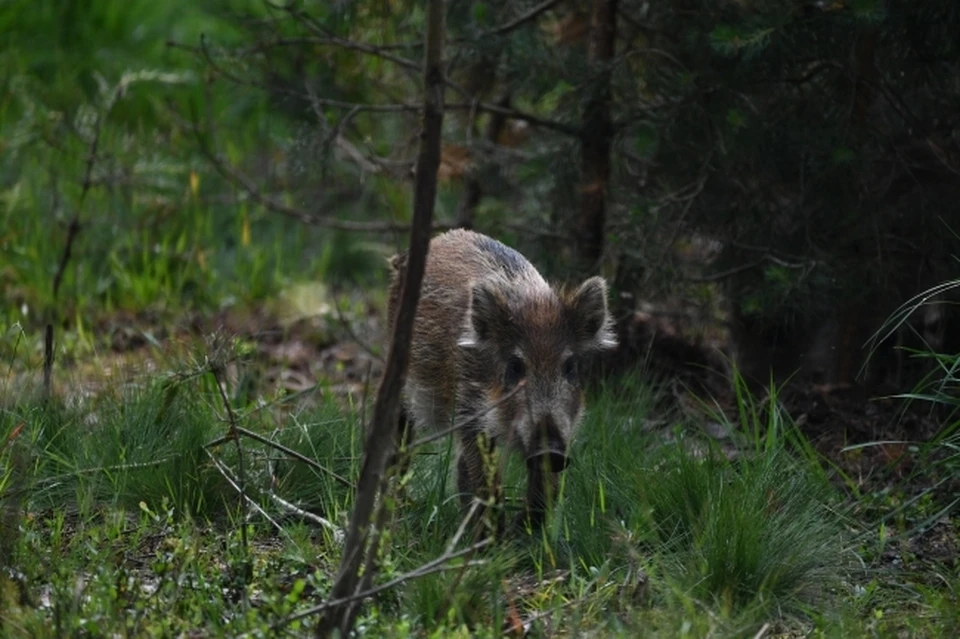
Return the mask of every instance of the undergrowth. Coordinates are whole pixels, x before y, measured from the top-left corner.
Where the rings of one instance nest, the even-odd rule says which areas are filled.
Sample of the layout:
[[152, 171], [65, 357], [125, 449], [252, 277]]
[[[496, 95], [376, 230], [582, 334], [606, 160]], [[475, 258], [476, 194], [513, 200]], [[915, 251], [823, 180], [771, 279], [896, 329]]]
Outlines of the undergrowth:
[[[306, 178], [319, 173], [306, 149], [302, 124], [291, 118], [273, 116], [269, 97], [207, 78], [204, 65], [190, 50], [204, 36], [211, 47], [241, 43], [244, 31], [230, 16], [239, 11], [262, 15], [267, 6], [257, 0], [227, 0], [216, 7], [189, 2], [55, 3], [48, 6], [17, 0], [5, 3], [0, 28], [8, 36], [0, 46], [0, 185], [0, 286], [5, 292], [0, 308], [0, 327], [21, 326], [28, 346], [17, 353], [29, 369], [42, 346], [44, 326], [49, 322], [56, 328], [57, 361], [84, 357], [104, 347], [109, 326], [127, 323], [162, 332], [193, 315], [208, 317], [221, 311], [256, 309], [300, 283], [361, 284], [382, 278], [381, 256], [390, 250], [382, 238], [350, 235], [284, 218], [251, 200], [208, 159], [207, 150], [244, 173], [267, 181], [263, 188], [290, 203], [311, 207], [318, 203], [304, 189], [326, 187]], [[319, 204], [325, 213], [355, 219], [383, 210], [376, 198], [404, 193], [401, 187], [382, 186], [365, 199], [341, 198]], [[53, 284], [62, 265], [59, 289]], [[335, 166], [330, 181], [339, 179]]]
[[[4, 510], [6, 524], [19, 532], [9, 541], [3, 617], [8, 636], [57, 636], [74, 633], [175, 634], [191, 629], [213, 636], [274, 631], [305, 632], [313, 620], [297, 614], [323, 598], [334, 577], [360, 460], [359, 398], [344, 405], [318, 388], [309, 402], [243, 401], [219, 391], [213, 368], [202, 369], [128, 385], [75, 405], [27, 399], [5, 401], [0, 421], [6, 475], [0, 478], [0, 499], [19, 508]], [[809, 624], [808, 609], [823, 610], [844, 578], [846, 543], [829, 486], [783, 443], [759, 446], [733, 459], [705, 443], [682, 421], [671, 431], [645, 428], [655, 397], [639, 376], [594, 398], [574, 451], [575, 462], [563, 477], [559, 506], [542, 532], [503, 540], [495, 548], [418, 575], [417, 570], [444, 553], [462, 514], [450, 476], [451, 442], [442, 440], [418, 454], [383, 540], [379, 582], [399, 581], [367, 604], [357, 629], [382, 634], [494, 636], [519, 623], [538, 633], [593, 631], [625, 636], [739, 636], [769, 623]], [[523, 469], [512, 459], [506, 477], [510, 499], [522, 494]], [[231, 423], [243, 431], [239, 443], [227, 436]]]

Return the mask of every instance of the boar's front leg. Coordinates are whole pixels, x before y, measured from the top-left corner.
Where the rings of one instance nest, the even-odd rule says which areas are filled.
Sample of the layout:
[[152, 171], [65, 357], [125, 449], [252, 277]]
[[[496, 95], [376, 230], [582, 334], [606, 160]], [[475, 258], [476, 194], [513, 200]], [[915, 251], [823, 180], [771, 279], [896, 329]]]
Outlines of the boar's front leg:
[[556, 498], [559, 487], [559, 474], [546, 467], [547, 462], [545, 458], [541, 462], [528, 465], [528, 480], [526, 500], [526, 513], [521, 513], [518, 523], [522, 528], [528, 520], [533, 530], [538, 530], [543, 524], [546, 518], [546, 514], [551, 504]]
[[[481, 446], [484, 436], [475, 430], [466, 429], [461, 433], [458, 466], [458, 488], [464, 508], [469, 508], [474, 497], [488, 504], [479, 509], [480, 522], [489, 528], [493, 528], [498, 537], [504, 529], [504, 516], [502, 510], [502, 492], [499, 467], [494, 467], [492, 472], [487, 472], [492, 462], [491, 455], [485, 453]], [[489, 521], [491, 507], [498, 512], [494, 522]], [[488, 443], [486, 452], [490, 453], [494, 450], [493, 442]]]

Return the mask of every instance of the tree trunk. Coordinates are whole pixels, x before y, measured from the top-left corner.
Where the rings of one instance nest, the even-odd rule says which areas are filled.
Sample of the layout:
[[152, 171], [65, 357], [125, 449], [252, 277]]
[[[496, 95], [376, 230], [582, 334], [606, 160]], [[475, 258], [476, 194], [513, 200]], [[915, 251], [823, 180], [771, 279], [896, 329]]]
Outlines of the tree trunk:
[[[858, 300], [844, 302], [840, 311], [840, 329], [834, 351], [836, 355], [831, 377], [839, 384], [853, 384], [859, 371], [863, 354], [860, 348], [863, 342], [859, 339], [864, 331], [864, 325], [875, 319], [871, 316], [868, 321], [864, 321], [873, 309], [869, 309]], [[858, 39], [854, 48], [854, 74], [855, 80], [854, 93], [850, 115], [850, 129], [853, 136], [861, 137], [867, 133], [868, 115], [874, 96], [873, 85], [877, 77], [877, 70], [875, 64], [875, 52], [879, 29], [874, 26], [863, 32]], [[859, 247], [864, 250], [857, 253], [866, 253], [866, 247]]]
[[[473, 168], [468, 174], [465, 181], [464, 191], [459, 204], [456, 217], [455, 227], [473, 229], [475, 225], [475, 217], [476, 209], [482, 197], [482, 187], [475, 173], [477, 168]], [[507, 118], [505, 113], [491, 113], [485, 133], [485, 137], [491, 144], [496, 145], [506, 124]], [[509, 107], [511, 96], [509, 91], [497, 102], [498, 106]]]
[[584, 112], [581, 136], [581, 199], [577, 233], [579, 256], [586, 268], [594, 268], [603, 253], [610, 168], [610, 156], [613, 128], [610, 111], [611, 93], [610, 83], [612, 62], [615, 52], [617, 0], [593, 0], [591, 31], [588, 54], [593, 86]]
[[[360, 601], [353, 599], [360, 584], [358, 569], [365, 564], [367, 569], [375, 569], [376, 561], [365, 561], [368, 554], [376, 552], [376, 547], [367, 543], [370, 524], [378, 491], [385, 473], [387, 462], [395, 450], [400, 401], [400, 392], [404, 383], [409, 359], [412, 330], [429, 246], [437, 185], [437, 172], [440, 160], [444, 94], [444, 73], [442, 63], [444, 24], [444, 0], [430, 0], [428, 8], [424, 78], [424, 108], [419, 152], [417, 160], [413, 219], [408, 256], [398, 309], [383, 378], [378, 390], [368, 437], [365, 444], [364, 459], [338, 577], [327, 601], [344, 600], [328, 608], [317, 625], [317, 637], [327, 637], [338, 628], [342, 637], [348, 636], [357, 614]], [[373, 576], [365, 574], [364, 579], [369, 580]]]

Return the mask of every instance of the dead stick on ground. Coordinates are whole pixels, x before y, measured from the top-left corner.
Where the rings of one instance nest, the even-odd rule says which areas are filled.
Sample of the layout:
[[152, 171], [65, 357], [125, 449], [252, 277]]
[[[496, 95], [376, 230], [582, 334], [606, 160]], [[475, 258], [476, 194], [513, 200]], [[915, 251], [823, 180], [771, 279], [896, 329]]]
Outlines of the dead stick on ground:
[[383, 379], [379, 387], [373, 413], [372, 425], [366, 442], [364, 460], [340, 569], [336, 581], [328, 599], [329, 603], [317, 626], [317, 636], [326, 638], [338, 628], [342, 636], [347, 636], [351, 630], [358, 607], [343, 605], [357, 596], [358, 572], [367, 551], [367, 532], [386, 465], [396, 446], [400, 390], [404, 384], [409, 357], [414, 315], [416, 311], [429, 246], [436, 193], [443, 117], [444, 83], [442, 56], [444, 29], [444, 4], [442, 0], [431, 0], [428, 5], [426, 47], [424, 70], [424, 107], [416, 175], [413, 219], [407, 267]]
[[[298, 460], [306, 464], [315, 470], [328, 475], [347, 488], [353, 489], [354, 485], [350, 481], [306, 456], [294, 450], [255, 432], [246, 429], [238, 425], [234, 427], [237, 434], [250, 438]], [[233, 439], [232, 434], [227, 434], [212, 441], [206, 444], [204, 448], [213, 448]]]
[[[454, 550], [466, 531], [468, 523], [472, 520], [478, 509], [482, 504], [478, 499], [474, 499], [470, 509], [463, 518], [454, 535], [447, 544], [444, 555], [409, 573], [411, 579], [421, 575], [420, 571], [429, 566], [442, 566], [451, 558], [457, 556], [469, 557], [474, 552], [481, 547], [476, 544], [467, 548], [466, 552], [458, 553]], [[371, 590], [373, 576], [378, 566], [375, 562], [377, 558], [376, 549], [380, 542], [387, 511], [385, 504], [381, 503], [377, 524], [376, 539], [371, 544], [372, 551], [368, 553], [368, 559], [358, 592], [363, 593]], [[465, 574], [467, 568], [483, 563], [467, 560], [456, 575], [455, 583], [459, 583]], [[358, 596], [346, 604], [354, 609], [359, 606], [365, 597]], [[484, 540], [478, 540], [477, 544], [483, 544]]]
[[[229, 425], [228, 437], [234, 440], [237, 448], [239, 481], [240, 503], [245, 515], [248, 496], [246, 492], [246, 483], [243, 448], [240, 439], [236, 417], [225, 391], [225, 383], [222, 379], [222, 369], [219, 363], [213, 362], [210, 366], [210, 371], [213, 376], [226, 412]], [[241, 528], [241, 541], [245, 557], [248, 557], [249, 546], [247, 536], [245, 516]]]
[[343, 539], [344, 535], [343, 531], [333, 523], [326, 519], [308, 511], [302, 509], [278, 496], [272, 490], [265, 493], [275, 502], [287, 510], [301, 517], [319, 525], [332, 533], [335, 542], [339, 543]]
[[[365, 599], [417, 578], [444, 571], [450, 568], [447, 564], [451, 561], [472, 554], [493, 542], [492, 538], [487, 538], [452, 554], [439, 557], [408, 573], [402, 575], [390, 581], [342, 599], [329, 600], [317, 606], [288, 617], [276, 626], [278, 628], [295, 621], [353, 601]], [[487, 562], [482, 560], [470, 560], [461, 565], [463, 567], [484, 566]]]
[[[411, 580], [448, 569], [447, 564], [452, 560], [468, 556], [493, 542], [493, 538], [486, 538], [459, 551], [453, 550], [463, 536], [468, 523], [473, 517], [477, 508], [482, 504], [475, 500], [467, 514], [463, 518], [457, 531], [448, 544], [443, 555], [425, 564], [386, 583], [367, 589], [358, 592], [353, 596], [335, 600], [329, 600], [317, 606], [302, 611], [290, 616], [273, 628], [277, 629], [293, 621], [304, 618], [331, 608], [362, 600]], [[462, 568], [482, 565], [487, 562], [480, 560], [469, 560], [462, 564]]]
[[[209, 451], [205, 449], [204, 451], [208, 456], [215, 467], [229, 484], [240, 494], [240, 497], [272, 524], [278, 532], [286, 534], [282, 526], [267, 514], [265, 510], [257, 503], [247, 495], [243, 491], [236, 480], [229, 471], [226, 466]], [[246, 527], [246, 517], [242, 522], [242, 526]]]

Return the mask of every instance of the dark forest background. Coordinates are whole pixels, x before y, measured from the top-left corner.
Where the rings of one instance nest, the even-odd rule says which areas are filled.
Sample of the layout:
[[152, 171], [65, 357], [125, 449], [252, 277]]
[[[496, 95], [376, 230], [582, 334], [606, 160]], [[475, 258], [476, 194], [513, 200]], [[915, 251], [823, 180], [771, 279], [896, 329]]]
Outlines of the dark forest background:
[[[808, 438], [806, 463], [827, 470], [866, 534], [882, 539], [864, 563], [889, 568], [888, 527], [897, 527], [904, 548], [942, 524], [950, 551], [936, 561], [937, 598], [850, 604], [835, 629], [884, 630], [874, 611], [923, 603], [942, 627], [957, 596], [955, 371], [960, 342], [955, 286], [960, 268], [960, 4], [952, 1], [647, 0], [449, 0], [444, 7], [444, 119], [433, 228], [472, 227], [519, 249], [551, 279], [561, 281], [602, 273], [609, 282], [622, 347], [591, 369], [598, 408], [645, 396], [643, 425], [692, 418], [729, 452], [744, 445], [716, 432], [722, 412], [746, 431], [786, 419]], [[304, 398], [317, 390], [353, 416], [384, 370], [388, 257], [408, 246], [422, 117], [427, 3], [404, 0], [219, 0], [10, 2], [0, 6], [0, 310], [5, 442], [36, 425], [33, 447], [67, 464], [77, 482], [93, 468], [130, 468], [127, 451], [112, 460], [69, 458], [72, 445], [42, 438], [105, 418], [98, 393], [120, 397], [130, 375], [149, 374], [145, 414], [117, 424], [167, 423], [168, 379], [213, 378], [199, 395], [251, 419], [264, 405]], [[411, 595], [417, 632], [439, 631], [443, 611], [456, 609], [466, 625], [468, 603], [441, 598], [449, 585], [438, 578]], [[14, 445], [0, 446], [0, 504], [22, 504], [18, 463]], [[763, 628], [766, 612], [722, 627], [733, 636]], [[79, 483], [49, 503], [91, 503], [88, 485]], [[699, 598], [739, 609], [723, 584]], [[596, 532], [593, 558], [609, 553], [610, 534]], [[658, 621], [667, 637], [680, 621], [669, 613]], [[706, 635], [718, 630], [708, 614], [694, 622]], [[272, 481], [307, 481], [271, 468]], [[169, 493], [169, 475], [158, 474], [157, 495]], [[336, 451], [310, 435], [308, 450]], [[197, 494], [219, 494], [207, 476]], [[924, 509], [904, 520], [903, 503]], [[708, 403], [717, 414], [690, 416]]]

